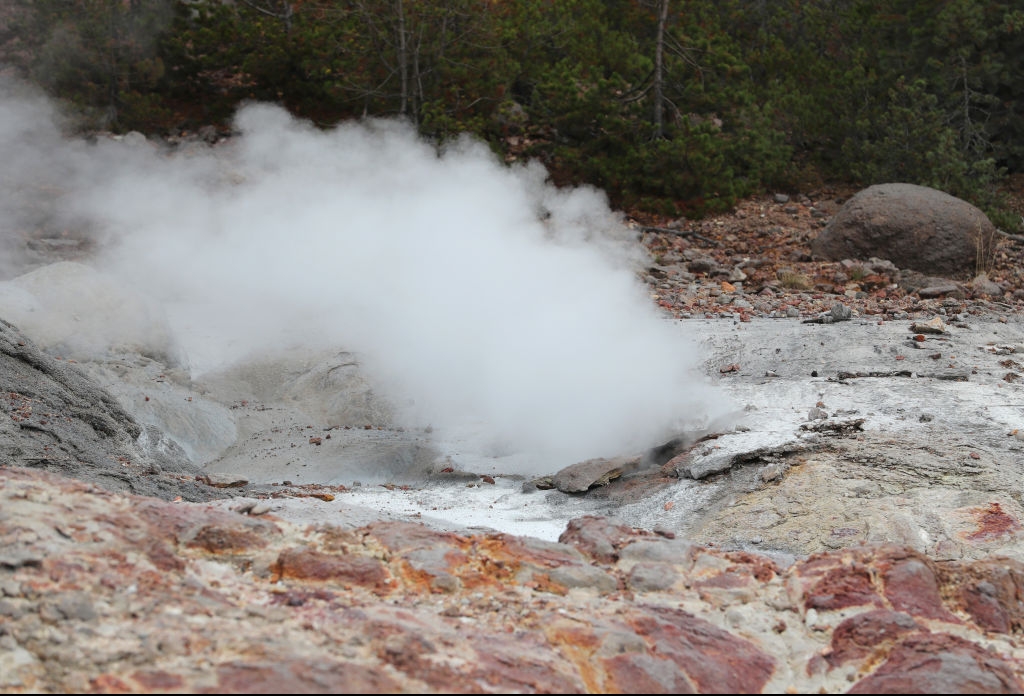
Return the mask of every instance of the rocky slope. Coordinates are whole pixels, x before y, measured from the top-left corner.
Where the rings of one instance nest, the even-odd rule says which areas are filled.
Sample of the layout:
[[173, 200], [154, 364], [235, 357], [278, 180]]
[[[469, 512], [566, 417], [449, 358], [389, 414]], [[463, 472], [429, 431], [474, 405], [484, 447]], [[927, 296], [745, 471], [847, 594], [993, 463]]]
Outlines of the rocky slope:
[[1005, 559], [945, 564], [896, 546], [859, 547], [812, 555], [784, 569], [760, 555], [715, 550], [587, 516], [571, 522], [558, 544], [500, 534], [458, 535], [404, 523], [376, 523], [350, 532], [328, 526], [300, 527], [269, 515], [256, 516], [119, 494], [42, 472], [0, 468], [0, 684], [5, 692], [482, 693], [831, 693], [1019, 693], [1024, 687], [1024, 647], [1020, 643], [1024, 565]]
[[[167, 432], [193, 445], [196, 459], [232, 438], [210, 424], [230, 420], [281, 465], [297, 457], [327, 464], [344, 449], [345, 429], [310, 435], [311, 416], [282, 405], [316, 399], [323, 372], [337, 377], [320, 390], [340, 388], [334, 362], [292, 374], [286, 394], [261, 382], [260, 400], [187, 383], [155, 354], [76, 365], [42, 351], [10, 325], [0, 327], [4, 465], [0, 467], [0, 690], [7, 692], [714, 692], [1015, 693], [1024, 690], [1024, 568], [1019, 550], [1021, 509], [1018, 363], [1024, 295], [1017, 242], [1004, 238], [985, 279], [937, 279], [888, 266], [814, 262], [806, 244], [844, 199], [835, 191], [784, 200], [784, 196], [750, 199], [730, 215], [699, 222], [633, 221], [655, 259], [642, 275], [663, 310], [698, 326], [711, 352], [706, 368], [746, 402], [749, 422], [663, 455], [653, 469], [605, 477], [600, 487], [532, 494], [577, 513], [557, 540], [351, 515], [349, 524], [325, 524], [295, 513], [305, 503], [334, 504], [333, 519], [342, 520], [352, 491], [344, 486], [244, 485], [228, 471], [200, 470]], [[650, 511], [684, 511], [682, 492], [700, 493], [680, 524], [650, 523]], [[907, 331], [939, 317], [947, 333]], [[757, 440], [759, 427], [782, 439]], [[61, 245], [56, 253], [83, 253], [74, 245]]]

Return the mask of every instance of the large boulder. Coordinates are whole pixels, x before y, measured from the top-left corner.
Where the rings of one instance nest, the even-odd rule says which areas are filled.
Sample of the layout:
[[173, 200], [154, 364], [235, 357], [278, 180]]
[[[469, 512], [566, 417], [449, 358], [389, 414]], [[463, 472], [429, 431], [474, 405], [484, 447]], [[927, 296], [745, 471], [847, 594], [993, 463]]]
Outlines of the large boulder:
[[878, 258], [887, 259], [900, 268], [946, 277], [971, 277], [986, 269], [997, 230], [982, 211], [967, 202], [937, 190], [917, 185], [897, 183], [870, 186], [848, 200], [812, 244], [812, 252], [817, 257], [833, 260]]

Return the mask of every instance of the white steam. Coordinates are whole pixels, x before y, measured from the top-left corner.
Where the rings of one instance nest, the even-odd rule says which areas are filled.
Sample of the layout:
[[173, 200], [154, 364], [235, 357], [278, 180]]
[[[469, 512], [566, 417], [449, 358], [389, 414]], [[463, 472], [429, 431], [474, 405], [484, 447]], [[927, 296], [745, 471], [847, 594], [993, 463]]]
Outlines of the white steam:
[[[356, 351], [408, 425], [431, 425], [440, 432], [479, 428], [489, 442], [553, 464], [638, 451], [725, 413], [725, 399], [699, 374], [700, 358], [680, 326], [659, 315], [634, 273], [642, 250], [600, 192], [589, 188], [555, 189], [540, 165], [506, 167], [483, 145], [466, 138], [439, 153], [403, 124], [375, 120], [321, 131], [271, 105], [250, 105], [238, 112], [236, 137], [217, 147], [163, 152], [151, 145], [102, 140], [93, 146], [57, 140], [55, 127], [39, 125], [43, 107], [7, 96], [0, 104], [0, 156], [8, 163], [16, 150], [20, 169], [4, 176], [20, 179], [22, 195], [30, 182], [57, 180], [60, 221], [89, 229], [103, 251], [91, 264], [164, 307], [195, 376], [245, 357], [301, 346], [331, 346]], [[20, 194], [0, 199], [1, 212], [17, 209]]]

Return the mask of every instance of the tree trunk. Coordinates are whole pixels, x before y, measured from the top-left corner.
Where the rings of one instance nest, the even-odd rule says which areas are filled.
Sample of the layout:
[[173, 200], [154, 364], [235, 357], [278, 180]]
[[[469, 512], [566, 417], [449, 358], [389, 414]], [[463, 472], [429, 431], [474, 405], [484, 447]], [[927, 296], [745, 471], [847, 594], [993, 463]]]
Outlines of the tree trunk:
[[654, 123], [654, 137], [659, 138], [664, 137], [664, 98], [663, 94], [664, 74], [664, 37], [667, 21], [669, 0], [660, 0], [658, 10], [658, 20], [656, 38], [654, 75], [653, 79], [654, 107], [653, 119]]
[[401, 87], [400, 102], [400, 113], [407, 116], [408, 102], [408, 92], [409, 70], [406, 40], [407, 41], [403, 0], [397, 0], [396, 4], [398, 24], [398, 57]]

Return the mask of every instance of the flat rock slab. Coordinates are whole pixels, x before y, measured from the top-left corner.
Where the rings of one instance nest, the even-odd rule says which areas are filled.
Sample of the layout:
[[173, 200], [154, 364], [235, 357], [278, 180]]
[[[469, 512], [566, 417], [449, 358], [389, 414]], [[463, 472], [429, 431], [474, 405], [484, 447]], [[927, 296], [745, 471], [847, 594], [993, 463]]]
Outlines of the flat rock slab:
[[588, 460], [571, 465], [557, 472], [552, 479], [553, 486], [564, 493], [579, 493], [584, 492], [594, 487], [604, 486], [628, 472], [636, 469], [640, 463], [640, 456], [633, 457], [622, 457], [610, 459], [598, 458]]
[[[877, 322], [858, 318], [839, 324], [801, 324], [788, 320], [741, 323], [702, 320], [689, 322], [708, 350], [707, 369], [712, 374], [725, 363], [739, 368], [720, 377], [741, 413], [734, 431], [701, 441], [642, 483], [638, 472], [587, 495], [588, 511], [619, 514], [637, 527], [670, 529], [677, 535], [727, 547], [772, 550], [798, 556], [869, 541], [895, 541], [942, 558], [981, 558], [996, 552], [1022, 559], [1021, 535], [1024, 458], [1024, 390], [1006, 375], [1020, 373], [1024, 362], [1024, 328], [1020, 322], [993, 318], [948, 323], [944, 334], [930, 334], [924, 342], [914, 341], [910, 321]], [[666, 484], [665, 474], [703, 479]]]

